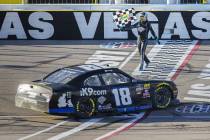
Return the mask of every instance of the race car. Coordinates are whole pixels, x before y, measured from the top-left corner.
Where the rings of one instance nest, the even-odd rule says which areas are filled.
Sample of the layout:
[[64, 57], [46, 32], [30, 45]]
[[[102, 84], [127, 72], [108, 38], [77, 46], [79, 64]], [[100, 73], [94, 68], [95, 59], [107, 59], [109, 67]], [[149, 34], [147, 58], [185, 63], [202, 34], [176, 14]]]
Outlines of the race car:
[[58, 69], [48, 75], [42, 79], [27, 83], [20, 84], [18, 87], [15, 102], [16, 106], [44, 112], [51, 114], [60, 114], [75, 115], [81, 118], [87, 118], [100, 113], [124, 113], [135, 112], [147, 109], [155, 108], [156, 109], [163, 109], [168, 107], [173, 101], [177, 100], [178, 91], [174, 81], [158, 80], [145, 80], [141, 79], [137, 80], [128, 74], [117, 68], [102, 67], [100, 66], [89, 64], [83, 64], [81, 65], [76, 65]]

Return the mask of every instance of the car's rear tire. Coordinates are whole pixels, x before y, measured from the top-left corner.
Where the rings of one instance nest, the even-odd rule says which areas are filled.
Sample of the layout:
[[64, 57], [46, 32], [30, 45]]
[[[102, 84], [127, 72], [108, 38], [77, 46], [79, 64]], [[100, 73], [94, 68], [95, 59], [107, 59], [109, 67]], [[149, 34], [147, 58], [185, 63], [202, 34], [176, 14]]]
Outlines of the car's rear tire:
[[152, 96], [152, 102], [153, 108], [158, 109], [163, 109], [168, 107], [171, 101], [171, 92], [169, 88], [165, 86], [161, 86], [157, 88]]
[[80, 97], [76, 102], [76, 117], [83, 118], [88, 118], [92, 116], [93, 116], [96, 110], [95, 104], [93, 99], [88, 97]]

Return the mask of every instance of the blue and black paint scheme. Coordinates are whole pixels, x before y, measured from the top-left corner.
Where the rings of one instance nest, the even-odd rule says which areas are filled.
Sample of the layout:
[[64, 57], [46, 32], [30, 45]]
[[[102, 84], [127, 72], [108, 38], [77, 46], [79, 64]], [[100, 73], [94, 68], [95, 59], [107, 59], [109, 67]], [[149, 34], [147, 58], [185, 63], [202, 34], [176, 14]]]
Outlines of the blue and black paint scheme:
[[147, 109], [156, 108], [165, 108], [169, 106], [173, 101], [177, 100], [178, 91], [176, 86], [173, 81], [160, 80], [150, 80], [136, 79], [124, 72], [117, 68], [105, 68], [95, 65], [83, 64], [85, 65], [77, 65], [61, 68], [49, 74], [45, 77], [43, 79], [24, 84], [20, 84], [17, 91], [16, 98], [16, 106], [46, 112], [51, 114], [55, 114], [59, 113], [64, 114], [73, 114], [78, 116], [82, 118], [86, 118], [92, 116], [96, 114], [107, 113], [125, 113], [134, 112]]

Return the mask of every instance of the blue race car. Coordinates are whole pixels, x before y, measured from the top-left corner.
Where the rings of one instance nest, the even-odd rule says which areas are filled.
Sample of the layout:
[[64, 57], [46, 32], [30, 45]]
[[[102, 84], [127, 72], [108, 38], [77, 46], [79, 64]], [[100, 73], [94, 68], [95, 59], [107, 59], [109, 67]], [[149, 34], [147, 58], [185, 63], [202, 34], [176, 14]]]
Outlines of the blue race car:
[[177, 88], [173, 81], [159, 80], [138, 80], [134, 78], [122, 71], [117, 68], [105, 68], [95, 65], [83, 64], [85, 65], [76, 65], [62, 68], [55, 71], [51, 73], [45, 77], [43, 79], [27, 83], [21, 84], [18, 86], [17, 93], [15, 99], [16, 106], [44, 112], [52, 114], [58, 114], [56, 113], [76, 115], [81, 118], [87, 118], [99, 113], [125, 113], [134, 112], [147, 109], [154, 108], [162, 109], [168, 107], [170, 103], [176, 100], [178, 92]]

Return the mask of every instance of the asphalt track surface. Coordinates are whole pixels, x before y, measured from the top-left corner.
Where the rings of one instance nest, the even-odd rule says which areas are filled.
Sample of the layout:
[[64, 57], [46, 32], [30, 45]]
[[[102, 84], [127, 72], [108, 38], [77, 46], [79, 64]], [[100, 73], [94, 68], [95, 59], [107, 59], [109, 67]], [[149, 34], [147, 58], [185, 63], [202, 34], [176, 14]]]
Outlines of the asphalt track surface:
[[[147, 111], [147, 113], [141, 112], [138, 114], [132, 114], [121, 116], [102, 116], [91, 119], [85, 119], [81, 120], [67, 117], [50, 115], [26, 109], [18, 108], [14, 106], [14, 99], [18, 84], [26, 81], [30, 81], [41, 78], [48, 73], [58, 68], [65, 66], [83, 63], [91, 60], [96, 51], [110, 51], [119, 52], [118, 57], [124, 57], [114, 63], [119, 67], [130, 74], [138, 67], [139, 61], [139, 55], [135, 47], [129, 48], [108, 49], [100, 48], [100, 44], [107, 43], [113, 41], [25, 41], [0, 41], [0, 140], [22, 140], [26, 139], [35, 140], [41, 140], [45, 139], [56, 140], [60, 139], [71, 140], [81, 139], [90, 140], [94, 139], [135, 140], [173, 140], [177, 139], [190, 140], [210, 140], [210, 121], [209, 90], [210, 81], [208, 75], [210, 67], [210, 41], [205, 41], [199, 42], [199, 47], [191, 55], [186, 62], [181, 71], [177, 75], [175, 82], [178, 86], [179, 92], [178, 98], [181, 100], [181, 104], [177, 106], [172, 106], [165, 110], [155, 110]], [[147, 50], [149, 52], [155, 45], [150, 43]], [[192, 92], [197, 84], [198, 94]], [[205, 69], [205, 78], [201, 78], [201, 73]], [[117, 52], [112, 54], [116, 56]]]

